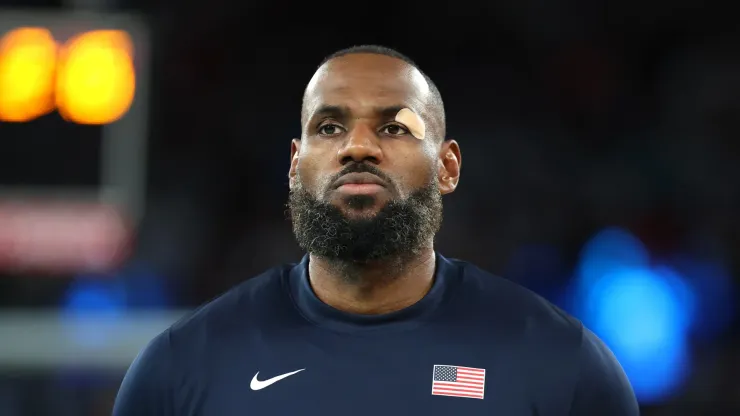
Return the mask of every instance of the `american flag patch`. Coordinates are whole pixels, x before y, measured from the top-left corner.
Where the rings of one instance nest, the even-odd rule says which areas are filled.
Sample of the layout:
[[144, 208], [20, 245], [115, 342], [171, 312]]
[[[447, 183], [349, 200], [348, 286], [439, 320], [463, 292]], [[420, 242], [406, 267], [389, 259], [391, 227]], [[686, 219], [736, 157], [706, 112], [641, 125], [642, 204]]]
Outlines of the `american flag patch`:
[[432, 395], [482, 399], [484, 398], [485, 375], [486, 369], [444, 365], [434, 365], [432, 391]]

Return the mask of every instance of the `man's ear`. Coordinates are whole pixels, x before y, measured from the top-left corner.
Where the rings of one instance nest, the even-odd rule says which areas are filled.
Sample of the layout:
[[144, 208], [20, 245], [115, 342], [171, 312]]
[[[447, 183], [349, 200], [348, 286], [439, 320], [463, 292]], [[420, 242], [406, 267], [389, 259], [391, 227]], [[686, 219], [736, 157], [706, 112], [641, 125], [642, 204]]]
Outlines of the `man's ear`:
[[297, 172], [298, 159], [300, 155], [301, 142], [300, 139], [293, 139], [291, 142], [291, 147], [290, 158], [291, 158], [289, 171], [288, 175], [289, 179], [289, 185], [290, 189], [293, 189]]
[[452, 193], [456, 188], [459, 182], [461, 170], [461, 152], [458, 143], [454, 140], [447, 140], [442, 143], [439, 155], [438, 172], [438, 182], [441, 195]]

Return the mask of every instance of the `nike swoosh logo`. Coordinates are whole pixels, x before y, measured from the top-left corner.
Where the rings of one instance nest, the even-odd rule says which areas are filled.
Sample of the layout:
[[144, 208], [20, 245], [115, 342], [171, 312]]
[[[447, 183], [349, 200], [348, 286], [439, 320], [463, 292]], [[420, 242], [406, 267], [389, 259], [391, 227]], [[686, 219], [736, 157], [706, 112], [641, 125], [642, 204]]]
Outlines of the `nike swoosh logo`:
[[301, 369], [295, 371], [277, 376], [263, 381], [258, 380], [259, 371], [257, 372], [251, 381], [250, 388], [255, 391], [263, 389], [277, 382], [300, 372], [306, 369]]

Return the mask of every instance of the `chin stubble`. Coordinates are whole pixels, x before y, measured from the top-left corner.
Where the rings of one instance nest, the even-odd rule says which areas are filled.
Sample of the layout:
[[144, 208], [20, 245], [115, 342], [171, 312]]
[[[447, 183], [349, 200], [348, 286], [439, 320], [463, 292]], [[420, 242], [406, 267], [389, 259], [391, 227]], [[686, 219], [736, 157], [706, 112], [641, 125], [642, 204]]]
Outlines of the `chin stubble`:
[[[376, 214], [369, 218], [347, 218], [340, 209], [330, 203], [321, 201], [300, 185], [290, 192], [288, 207], [296, 239], [301, 248], [310, 253], [333, 262], [349, 264], [358, 264], [379, 261], [402, 261], [413, 256], [430, 243], [440, 228], [442, 219], [442, 201], [436, 182], [432, 182], [404, 199], [391, 201]], [[350, 208], [361, 209], [372, 205], [376, 201], [372, 195], [351, 196], [346, 202]]]

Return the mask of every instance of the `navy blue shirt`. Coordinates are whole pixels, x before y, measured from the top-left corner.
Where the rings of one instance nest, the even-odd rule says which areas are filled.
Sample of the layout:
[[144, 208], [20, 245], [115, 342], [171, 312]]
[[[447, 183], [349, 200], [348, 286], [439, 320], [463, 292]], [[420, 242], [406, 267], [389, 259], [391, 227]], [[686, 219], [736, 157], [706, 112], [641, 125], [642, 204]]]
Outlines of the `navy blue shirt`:
[[622, 369], [608, 348], [578, 321], [530, 291], [481, 270], [470, 264], [437, 255], [435, 279], [429, 294], [412, 306], [394, 313], [378, 316], [352, 315], [330, 307], [315, 296], [307, 278], [308, 255], [298, 264], [275, 268], [245, 282], [197, 310], [155, 338], [137, 357], [124, 379], [114, 407], [113, 416], [228, 416], [295, 415], [318, 416], [441, 415], [638, 416], [636, 399]]

